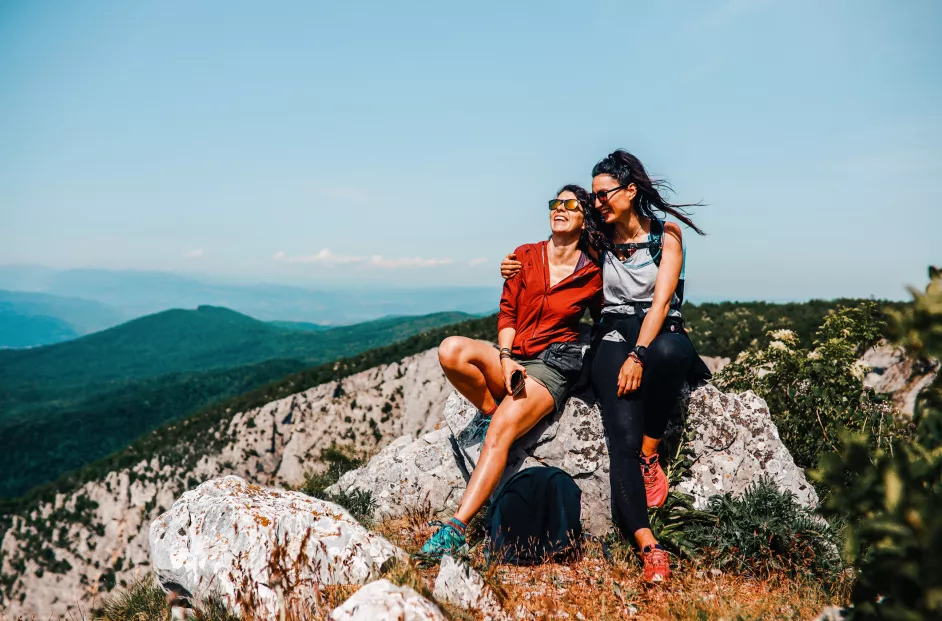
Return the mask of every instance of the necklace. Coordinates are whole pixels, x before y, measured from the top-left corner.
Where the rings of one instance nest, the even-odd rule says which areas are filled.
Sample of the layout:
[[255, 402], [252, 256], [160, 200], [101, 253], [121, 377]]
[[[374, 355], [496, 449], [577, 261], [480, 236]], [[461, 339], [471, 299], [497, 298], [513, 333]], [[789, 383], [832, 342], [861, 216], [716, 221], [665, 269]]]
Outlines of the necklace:
[[633, 241], [643, 229], [639, 222], [639, 226], [638, 229], [635, 233], [630, 236], [626, 236], [626, 237], [622, 243], [629, 243]]

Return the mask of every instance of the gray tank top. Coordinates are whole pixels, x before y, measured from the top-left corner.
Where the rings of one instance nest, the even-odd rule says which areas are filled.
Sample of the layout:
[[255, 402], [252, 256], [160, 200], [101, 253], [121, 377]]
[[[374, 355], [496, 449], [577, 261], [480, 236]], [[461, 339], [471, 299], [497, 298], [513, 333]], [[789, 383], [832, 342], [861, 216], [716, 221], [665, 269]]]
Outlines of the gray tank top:
[[[653, 301], [655, 287], [662, 244], [658, 243], [656, 249], [646, 248], [639, 248], [624, 261], [609, 252], [603, 252], [601, 259], [602, 266], [604, 302], [603, 313], [635, 314], [635, 303], [639, 303], [643, 306], [649, 306]], [[681, 307], [683, 300], [683, 288], [686, 257], [686, 248], [683, 247], [683, 262], [679, 281], [671, 301], [668, 316], [681, 317]], [[648, 241], [654, 241], [659, 238], [653, 234], [648, 234]], [[663, 222], [660, 222], [660, 230], [663, 231]]]

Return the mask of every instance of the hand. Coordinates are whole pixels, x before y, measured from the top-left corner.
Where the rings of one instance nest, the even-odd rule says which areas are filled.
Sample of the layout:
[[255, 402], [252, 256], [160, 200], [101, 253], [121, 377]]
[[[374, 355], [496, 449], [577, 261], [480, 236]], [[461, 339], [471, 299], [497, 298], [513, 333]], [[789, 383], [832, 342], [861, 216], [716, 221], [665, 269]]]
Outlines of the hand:
[[511, 377], [514, 372], [518, 370], [523, 372], [524, 380], [527, 376], [526, 369], [512, 358], [502, 358], [501, 363], [505, 386], [508, 395], [512, 395], [511, 382]]
[[618, 396], [621, 397], [628, 393], [633, 392], [639, 388], [641, 384], [643, 366], [632, 357], [629, 357], [622, 366], [619, 372], [618, 381]]
[[510, 278], [517, 274], [522, 268], [522, 263], [517, 260], [516, 254], [512, 253], [507, 255], [501, 263], [501, 275], [505, 280]]

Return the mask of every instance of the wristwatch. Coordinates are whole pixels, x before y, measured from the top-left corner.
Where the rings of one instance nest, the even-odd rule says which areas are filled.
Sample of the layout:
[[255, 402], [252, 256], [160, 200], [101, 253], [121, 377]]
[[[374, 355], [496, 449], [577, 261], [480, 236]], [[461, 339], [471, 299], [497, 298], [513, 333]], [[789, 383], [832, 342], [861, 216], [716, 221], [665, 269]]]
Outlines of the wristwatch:
[[647, 347], [638, 345], [633, 348], [632, 352], [638, 359], [641, 364], [644, 365], [647, 352]]

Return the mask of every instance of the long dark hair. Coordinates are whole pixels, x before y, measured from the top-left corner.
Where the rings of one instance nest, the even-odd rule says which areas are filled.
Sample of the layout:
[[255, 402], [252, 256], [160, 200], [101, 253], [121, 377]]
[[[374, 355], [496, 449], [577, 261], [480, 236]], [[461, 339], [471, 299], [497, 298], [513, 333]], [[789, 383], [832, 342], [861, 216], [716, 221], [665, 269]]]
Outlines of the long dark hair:
[[566, 184], [556, 192], [556, 196], [564, 192], [570, 192], [575, 195], [583, 210], [585, 225], [579, 241], [579, 248], [588, 255], [591, 256], [588, 252], [591, 241], [589, 231], [589, 224], [590, 214], [594, 209], [593, 204], [594, 198], [584, 187], [574, 184]]
[[[700, 235], [705, 235], [704, 231], [695, 225], [688, 215], [687, 208], [701, 206], [701, 203], [683, 204], [672, 204], [661, 195], [674, 190], [666, 180], [651, 179], [639, 159], [625, 150], [616, 150], [597, 163], [592, 170], [592, 176], [607, 175], [617, 180], [620, 185], [636, 184], [637, 192], [632, 202], [632, 206], [639, 215], [653, 220], [657, 219], [656, 211], [672, 215]], [[594, 196], [590, 206], [586, 211], [585, 229], [588, 242], [598, 251], [613, 250], [614, 225], [605, 223], [600, 212], [594, 205]]]

